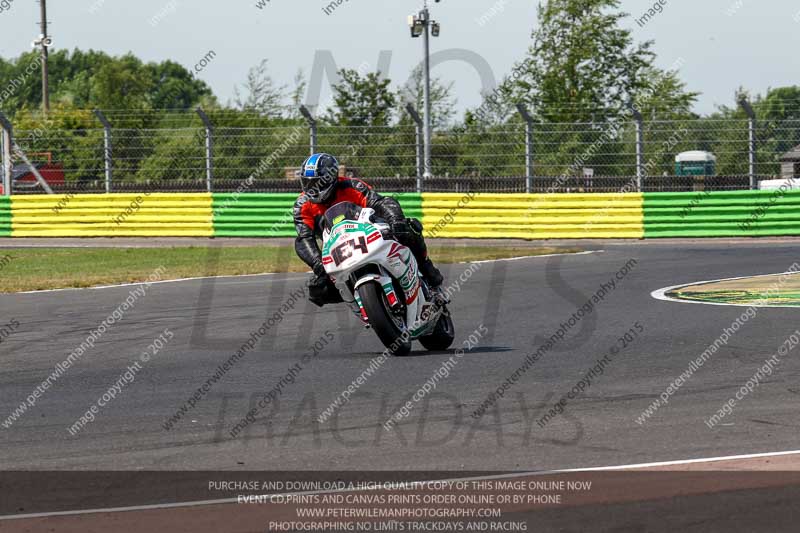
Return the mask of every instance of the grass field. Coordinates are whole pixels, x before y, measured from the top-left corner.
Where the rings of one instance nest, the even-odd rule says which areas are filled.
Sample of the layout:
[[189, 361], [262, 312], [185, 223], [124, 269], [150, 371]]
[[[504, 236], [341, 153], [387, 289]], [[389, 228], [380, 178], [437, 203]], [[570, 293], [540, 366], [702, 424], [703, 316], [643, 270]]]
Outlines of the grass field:
[[[160, 279], [175, 279], [191, 277], [252, 274], [271, 272], [308, 272], [308, 267], [297, 258], [292, 245], [271, 247], [183, 247], [161, 248], [26, 248], [0, 249], [0, 293], [90, 286], [143, 281], [157, 269], [162, 268], [164, 272]], [[430, 248], [430, 256], [441, 264], [578, 251], [543, 247], [539, 248], [525, 247], [434, 246]]]

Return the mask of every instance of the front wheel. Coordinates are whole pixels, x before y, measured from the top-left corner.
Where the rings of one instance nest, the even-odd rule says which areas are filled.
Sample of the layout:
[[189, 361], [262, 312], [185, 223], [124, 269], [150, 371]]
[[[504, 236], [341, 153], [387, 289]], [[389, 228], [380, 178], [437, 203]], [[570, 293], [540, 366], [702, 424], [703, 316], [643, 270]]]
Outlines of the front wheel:
[[455, 339], [455, 334], [453, 322], [449, 313], [446, 309], [440, 317], [433, 331], [428, 335], [419, 338], [420, 343], [427, 349], [433, 351], [440, 351], [448, 349]]
[[404, 334], [401, 328], [402, 321], [394, 317], [390, 309], [382, 288], [377, 282], [367, 282], [360, 286], [358, 290], [361, 300], [372, 328], [376, 333], [381, 341], [394, 356], [405, 356], [410, 353], [412, 343], [408, 334]]

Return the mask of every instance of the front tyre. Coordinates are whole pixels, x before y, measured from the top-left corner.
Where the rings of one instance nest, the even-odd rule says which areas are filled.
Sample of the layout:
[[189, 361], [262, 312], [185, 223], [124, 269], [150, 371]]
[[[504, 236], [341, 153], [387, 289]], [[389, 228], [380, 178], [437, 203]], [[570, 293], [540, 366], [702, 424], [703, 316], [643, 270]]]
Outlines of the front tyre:
[[454, 324], [448, 311], [446, 309], [440, 317], [433, 331], [428, 335], [419, 338], [420, 343], [427, 349], [433, 351], [440, 351], [447, 350], [452, 344], [455, 338]]
[[395, 356], [405, 356], [410, 353], [412, 343], [408, 335], [403, 335], [403, 331], [398, 323], [399, 320], [392, 315], [382, 287], [377, 282], [366, 282], [357, 289], [372, 328], [386, 348]]

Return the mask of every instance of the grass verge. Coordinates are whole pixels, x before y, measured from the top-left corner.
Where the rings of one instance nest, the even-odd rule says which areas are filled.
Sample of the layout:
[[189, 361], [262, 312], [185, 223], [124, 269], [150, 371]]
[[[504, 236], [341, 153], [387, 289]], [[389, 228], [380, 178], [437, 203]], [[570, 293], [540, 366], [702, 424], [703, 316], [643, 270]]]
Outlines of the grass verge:
[[[161, 279], [174, 279], [194, 277], [253, 274], [269, 272], [307, 272], [309, 268], [296, 257], [293, 246], [266, 247], [184, 247], [162, 248], [34, 248], [0, 249], [0, 291], [4, 293], [47, 289], [88, 287], [101, 285], [144, 281], [156, 268], [163, 267], [166, 272]], [[430, 246], [430, 255], [438, 263], [443, 264], [579, 251], [544, 247], [510, 247], [456, 246], [442, 247]]]

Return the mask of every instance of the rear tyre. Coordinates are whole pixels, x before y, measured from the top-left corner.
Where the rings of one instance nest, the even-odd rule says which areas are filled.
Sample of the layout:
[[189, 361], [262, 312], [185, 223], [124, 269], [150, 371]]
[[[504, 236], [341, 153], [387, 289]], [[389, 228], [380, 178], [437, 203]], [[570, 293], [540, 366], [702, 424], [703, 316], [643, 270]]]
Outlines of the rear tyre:
[[455, 338], [454, 324], [449, 313], [445, 310], [439, 319], [432, 333], [428, 335], [419, 338], [420, 343], [427, 349], [433, 351], [438, 351], [447, 350], [452, 344]]
[[358, 291], [371, 326], [387, 349], [395, 356], [405, 356], [410, 353], [412, 342], [407, 336], [404, 341], [402, 331], [397, 322], [397, 318], [392, 315], [382, 287], [377, 282], [367, 282], [359, 287]]

